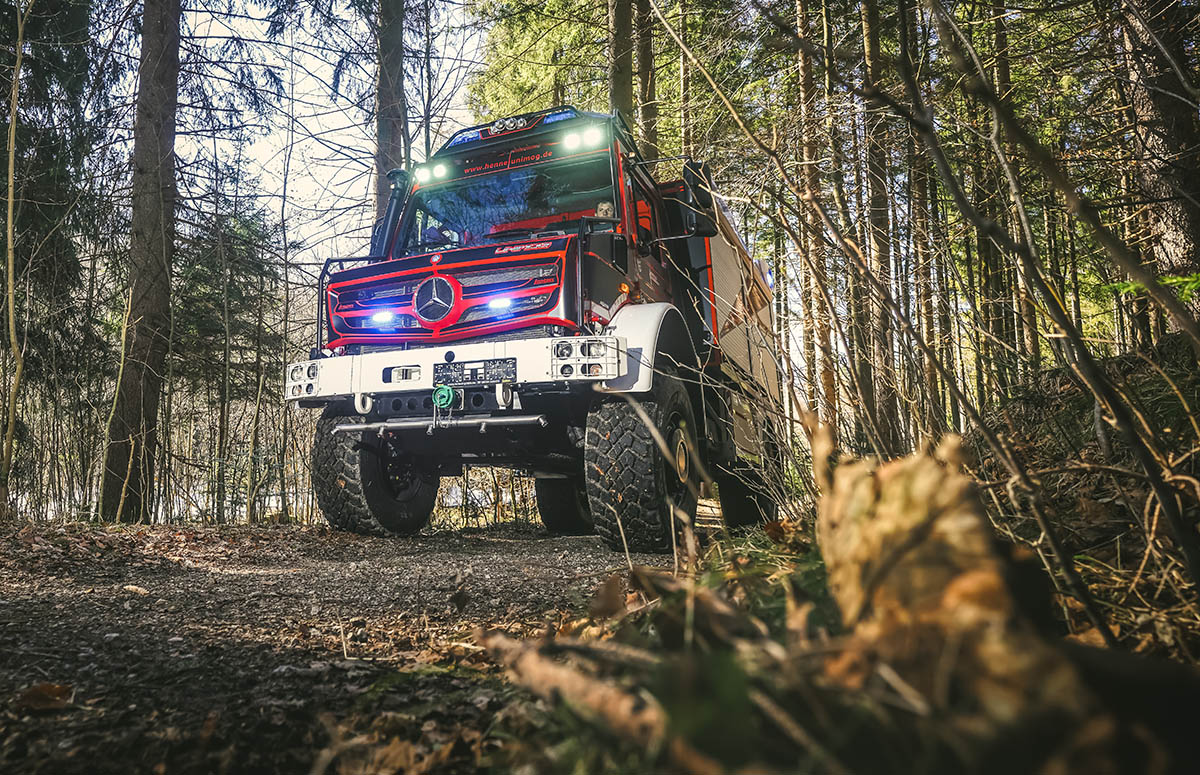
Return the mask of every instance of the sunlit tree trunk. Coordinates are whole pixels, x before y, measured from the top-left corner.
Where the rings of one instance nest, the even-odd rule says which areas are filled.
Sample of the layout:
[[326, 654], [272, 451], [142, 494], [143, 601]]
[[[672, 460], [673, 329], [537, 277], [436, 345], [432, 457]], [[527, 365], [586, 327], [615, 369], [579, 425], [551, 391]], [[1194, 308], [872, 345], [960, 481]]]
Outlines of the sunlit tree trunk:
[[109, 423], [99, 513], [107, 520], [137, 521], [146, 518], [146, 497], [153, 492], [153, 466], [158, 414], [168, 342], [171, 270], [175, 233], [174, 211], [177, 196], [174, 149], [178, 88], [181, 9], [179, 0], [145, 0], [144, 4], [134, 132], [131, 222], [129, 257], [131, 289], [122, 367]]
[[15, 58], [11, 80], [7, 145], [6, 249], [5, 302], [9, 351], [14, 363], [11, 379], [5, 386], [4, 404], [6, 408], [5, 429], [0, 457], [0, 519], [7, 517], [10, 504], [10, 480], [14, 454], [17, 417], [17, 408], [24, 365], [23, 346], [18, 336], [16, 321], [16, 270], [15, 221], [16, 182], [15, 175], [17, 130], [21, 71], [23, 62], [25, 25], [33, 0], [28, 0], [24, 8], [18, 10], [16, 32], [14, 42]]
[[610, 108], [621, 113], [629, 120], [634, 119], [633, 81], [633, 23], [632, 0], [608, 0], [609, 16], [609, 90]]
[[689, 9], [688, 0], [679, 0], [679, 38], [682, 44], [679, 61], [680, 95], [679, 109], [680, 123], [681, 153], [688, 156], [692, 151], [692, 137], [690, 91], [691, 66], [684, 51], [690, 44], [688, 32], [689, 22]]
[[[832, 312], [825, 303], [825, 293], [831, 293], [825, 263], [825, 251], [819, 236], [820, 226], [812, 208], [802, 203], [804, 245], [807, 255], [805, 267], [811, 266], [813, 286], [804, 302], [814, 325], [812, 340], [819, 355], [820, 390], [821, 402], [814, 402], [813, 410], [818, 412], [818, 418], [830, 428], [836, 445], [838, 414], [835, 364], [832, 349], [831, 322]], [[820, 193], [817, 139], [818, 127], [816, 111], [817, 95], [814, 80], [812, 58], [808, 52], [801, 49], [797, 58], [800, 115], [801, 175], [804, 190], [815, 196]], [[796, 0], [797, 31], [803, 39], [811, 40], [812, 34], [808, 0]]]
[[636, 0], [636, 16], [638, 87], [638, 121], [641, 133], [641, 154], [647, 159], [658, 159], [658, 103], [653, 41], [654, 21], [649, 0]]
[[[888, 202], [889, 202], [885, 113], [868, 105], [865, 121], [867, 209], [867, 239], [872, 272], [882, 289], [891, 287], [892, 263]], [[899, 451], [900, 443], [897, 432], [899, 425], [896, 377], [892, 355], [891, 312], [880, 302], [871, 305], [870, 340], [875, 373], [878, 420], [883, 448], [880, 452], [889, 455]], [[868, 92], [881, 86], [882, 61], [879, 40], [879, 12], [875, 0], [865, 0], [861, 6], [864, 47], [864, 88]]]
[[1122, 6], [1123, 40], [1127, 62], [1131, 103], [1136, 117], [1134, 151], [1139, 160], [1137, 167], [1142, 197], [1146, 200], [1155, 240], [1150, 251], [1160, 274], [1188, 274], [1200, 272], [1200, 118], [1196, 106], [1200, 99], [1200, 88], [1192, 61], [1198, 33], [1195, 5], [1174, 0], [1131, 0]]

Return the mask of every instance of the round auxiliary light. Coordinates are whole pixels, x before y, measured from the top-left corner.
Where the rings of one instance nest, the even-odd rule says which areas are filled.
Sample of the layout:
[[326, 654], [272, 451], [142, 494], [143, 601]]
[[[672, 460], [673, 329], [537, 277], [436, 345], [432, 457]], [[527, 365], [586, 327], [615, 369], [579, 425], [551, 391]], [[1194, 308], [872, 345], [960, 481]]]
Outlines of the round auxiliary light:
[[578, 133], [569, 133], [563, 137], [563, 147], [567, 150], [575, 150], [581, 145], [581, 139]]
[[447, 168], [445, 164], [441, 164], [439, 163], [433, 167], [432, 173], [434, 177], [440, 179], [446, 177], [447, 172]]
[[290, 371], [290, 380], [294, 382], [299, 380], [303, 378], [304, 368], [300, 365], [295, 365]]
[[572, 353], [572, 346], [570, 342], [560, 341], [555, 344], [554, 354], [556, 358], [563, 359], [571, 357]]
[[574, 371], [572, 364], [564, 364], [560, 370], [561, 376], [566, 377], [571, 377]]
[[431, 172], [429, 168], [425, 167], [418, 167], [415, 172], [415, 177], [419, 183], [427, 183], [431, 178]]
[[318, 372], [318, 365], [315, 363], [309, 363], [307, 370], [307, 375], [308, 379], [316, 379]]
[[590, 127], [583, 132], [583, 142], [588, 146], [596, 146], [600, 144], [603, 138], [603, 132], [597, 127]]

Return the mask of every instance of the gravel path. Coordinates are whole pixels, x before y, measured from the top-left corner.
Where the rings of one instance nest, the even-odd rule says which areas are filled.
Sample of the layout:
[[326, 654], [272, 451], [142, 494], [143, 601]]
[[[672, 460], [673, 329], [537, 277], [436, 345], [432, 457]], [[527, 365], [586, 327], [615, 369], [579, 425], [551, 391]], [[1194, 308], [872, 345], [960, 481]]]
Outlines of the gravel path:
[[[412, 745], [410, 771], [472, 772], [486, 762], [488, 725], [512, 695], [469, 642], [477, 627], [496, 627], [526, 635], [561, 625], [580, 610], [609, 575], [626, 562], [592, 537], [551, 538], [535, 528], [511, 526], [459, 532], [435, 532], [409, 539], [377, 539], [302, 528], [99, 528], [92, 526], [0, 527], [0, 771], [51, 773], [98, 772], [304, 772], [339, 739], [366, 731], [377, 735], [380, 718], [405, 726], [393, 738]], [[634, 556], [634, 563], [661, 564], [670, 558]]]

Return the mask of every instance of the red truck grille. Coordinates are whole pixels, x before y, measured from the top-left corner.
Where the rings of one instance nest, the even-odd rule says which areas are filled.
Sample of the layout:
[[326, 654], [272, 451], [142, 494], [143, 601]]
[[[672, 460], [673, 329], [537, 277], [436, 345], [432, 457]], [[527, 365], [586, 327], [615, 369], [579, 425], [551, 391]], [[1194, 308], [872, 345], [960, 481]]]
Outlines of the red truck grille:
[[447, 316], [443, 323], [427, 324], [418, 317], [413, 307], [415, 293], [420, 284], [435, 274], [434, 268], [393, 279], [379, 280], [368, 277], [331, 286], [329, 298], [334, 337], [353, 336], [357, 342], [382, 337], [416, 340], [475, 333], [482, 327], [485, 331], [493, 324], [506, 324], [505, 328], [524, 317], [535, 317], [557, 305], [561, 281], [562, 263], [556, 259], [539, 258], [531, 261], [492, 267], [475, 265], [441, 267], [435, 272], [456, 284], [456, 314]]

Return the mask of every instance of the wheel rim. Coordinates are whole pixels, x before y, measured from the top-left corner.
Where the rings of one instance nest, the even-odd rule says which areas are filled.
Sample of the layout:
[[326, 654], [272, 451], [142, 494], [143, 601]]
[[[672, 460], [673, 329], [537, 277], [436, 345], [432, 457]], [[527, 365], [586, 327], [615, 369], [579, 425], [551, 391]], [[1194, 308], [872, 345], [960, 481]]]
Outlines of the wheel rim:
[[666, 483], [671, 502], [677, 505], [685, 503], [688, 499], [692, 472], [691, 450], [689, 445], [686, 422], [680, 414], [674, 414], [668, 426], [671, 430], [666, 436], [668, 456], [666, 460]]
[[682, 427], [676, 426], [672, 434], [670, 448], [672, 450], [677, 477], [681, 483], [686, 482], [690, 474], [690, 466], [686, 438]]

